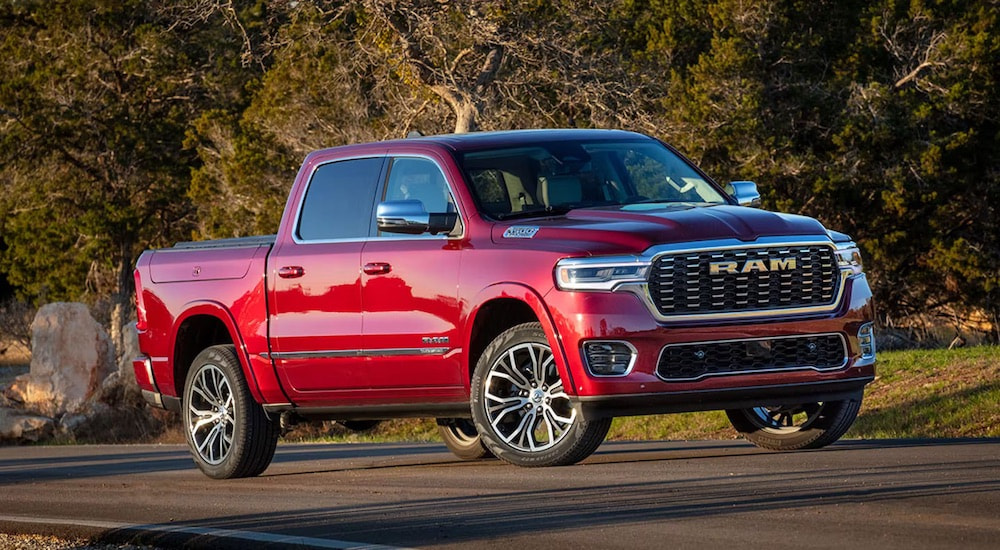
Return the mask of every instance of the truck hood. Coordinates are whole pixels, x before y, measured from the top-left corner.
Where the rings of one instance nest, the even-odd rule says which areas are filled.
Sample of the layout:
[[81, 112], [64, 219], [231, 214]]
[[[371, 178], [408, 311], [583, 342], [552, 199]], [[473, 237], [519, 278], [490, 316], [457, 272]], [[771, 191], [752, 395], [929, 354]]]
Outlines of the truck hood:
[[525, 240], [532, 239], [539, 247], [554, 243], [558, 249], [572, 248], [596, 254], [641, 252], [654, 245], [722, 239], [736, 239], [749, 242], [761, 237], [802, 235], [827, 236], [827, 231], [817, 220], [808, 217], [771, 212], [754, 208], [727, 205], [655, 204], [633, 204], [613, 207], [577, 209], [559, 217], [537, 218], [497, 223], [493, 229], [493, 241], [499, 244], [526, 245]]

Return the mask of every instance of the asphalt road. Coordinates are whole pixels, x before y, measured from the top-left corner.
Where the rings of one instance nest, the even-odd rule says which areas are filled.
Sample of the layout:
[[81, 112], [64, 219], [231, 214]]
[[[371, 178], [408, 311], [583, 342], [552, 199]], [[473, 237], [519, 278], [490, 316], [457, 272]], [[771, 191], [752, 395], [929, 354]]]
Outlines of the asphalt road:
[[562, 468], [521, 469], [494, 461], [460, 462], [438, 444], [280, 445], [276, 460], [261, 478], [215, 482], [201, 475], [182, 446], [0, 447], [0, 532], [33, 531], [67, 535], [105, 533], [114, 539], [132, 535], [137, 524], [152, 543], [287, 547], [292, 543], [339, 548], [370, 544], [411, 547], [542, 548], [908, 548], [1000, 548], [1000, 440], [845, 441], [822, 450], [783, 454], [764, 452], [741, 441], [607, 443], [583, 464]]

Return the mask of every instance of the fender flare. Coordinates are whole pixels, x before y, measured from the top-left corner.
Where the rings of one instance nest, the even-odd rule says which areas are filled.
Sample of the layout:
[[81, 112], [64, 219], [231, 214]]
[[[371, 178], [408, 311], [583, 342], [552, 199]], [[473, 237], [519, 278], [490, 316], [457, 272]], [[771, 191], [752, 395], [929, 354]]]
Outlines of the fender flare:
[[234, 318], [228, 308], [219, 302], [208, 300], [199, 300], [185, 304], [183, 311], [176, 319], [171, 329], [171, 340], [173, 344], [170, 350], [171, 356], [171, 363], [176, 369], [176, 354], [179, 330], [183, 323], [192, 317], [200, 315], [212, 317], [220, 321], [225, 327], [237, 351], [237, 356], [252, 395], [259, 402], [263, 402], [256, 375], [250, 367], [250, 362], [245, 343], [238, 329]]
[[474, 321], [483, 305], [495, 299], [511, 299], [519, 301], [527, 305], [534, 313], [541, 325], [546, 337], [553, 349], [554, 358], [558, 372], [565, 382], [564, 386], [570, 395], [576, 395], [576, 386], [571, 372], [568, 366], [567, 356], [561, 337], [556, 330], [551, 314], [541, 294], [531, 287], [522, 283], [510, 282], [504, 282], [491, 285], [481, 290], [474, 298], [465, 324], [464, 345], [466, 350], [472, 350], [472, 332]]

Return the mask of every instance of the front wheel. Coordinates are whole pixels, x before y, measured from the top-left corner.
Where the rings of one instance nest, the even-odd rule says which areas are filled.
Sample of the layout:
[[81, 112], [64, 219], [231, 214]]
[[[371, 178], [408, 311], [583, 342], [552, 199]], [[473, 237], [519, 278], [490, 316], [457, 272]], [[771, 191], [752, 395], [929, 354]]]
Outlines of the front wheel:
[[487, 348], [479, 359], [472, 380], [472, 412], [475, 425], [485, 446], [498, 458], [514, 465], [529, 467], [566, 465], [578, 462], [592, 454], [603, 441], [611, 425], [611, 418], [585, 421], [572, 404], [557, 370], [552, 351], [539, 323], [525, 323], [511, 328], [499, 335]]
[[279, 433], [278, 424], [269, 419], [263, 409], [250, 395], [234, 346], [208, 347], [196, 357], [187, 375], [183, 397], [183, 415], [186, 438], [195, 462], [204, 473], [213, 479], [225, 479], [257, 476], [265, 470], [273, 458]]
[[859, 392], [856, 396], [845, 400], [805, 403], [800, 404], [727, 410], [727, 415], [733, 427], [747, 440], [759, 447], [777, 451], [786, 451], [821, 448], [836, 441], [846, 433], [853, 423], [861, 407], [862, 393]]

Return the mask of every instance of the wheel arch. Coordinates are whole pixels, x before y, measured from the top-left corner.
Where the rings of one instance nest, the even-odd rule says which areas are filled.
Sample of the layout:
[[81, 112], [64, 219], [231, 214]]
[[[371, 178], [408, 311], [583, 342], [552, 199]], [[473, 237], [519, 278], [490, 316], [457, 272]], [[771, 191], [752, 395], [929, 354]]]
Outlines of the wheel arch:
[[477, 295], [470, 313], [465, 345], [467, 361], [466, 383], [469, 390], [471, 383], [472, 373], [479, 358], [488, 345], [500, 334], [511, 327], [528, 322], [539, 322], [551, 346], [560, 375], [567, 383], [567, 393], [575, 395], [576, 390], [572, 375], [569, 369], [566, 354], [550, 313], [541, 295], [532, 288], [518, 283], [501, 283], [485, 288]]
[[245, 346], [233, 317], [227, 308], [218, 302], [202, 301], [187, 304], [183, 314], [178, 317], [174, 325], [173, 336], [173, 361], [174, 389], [178, 398], [182, 395], [186, 376], [194, 359], [203, 350], [215, 345], [235, 345], [236, 354], [252, 395], [256, 400], [260, 401], [260, 393], [247, 356]]

